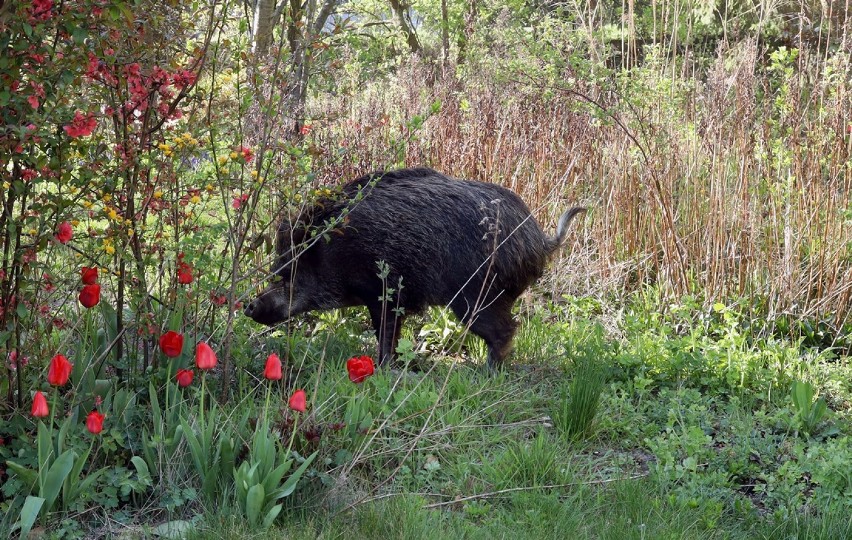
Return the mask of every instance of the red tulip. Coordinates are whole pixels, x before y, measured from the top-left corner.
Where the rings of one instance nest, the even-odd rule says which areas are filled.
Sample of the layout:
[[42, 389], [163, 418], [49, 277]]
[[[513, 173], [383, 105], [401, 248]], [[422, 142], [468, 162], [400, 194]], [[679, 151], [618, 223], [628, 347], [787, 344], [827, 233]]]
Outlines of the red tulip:
[[104, 414], [100, 413], [96, 410], [92, 410], [87, 416], [86, 421], [86, 426], [89, 432], [96, 435], [101, 433], [103, 429], [103, 424], [105, 416]]
[[306, 409], [306, 395], [305, 391], [301, 389], [297, 389], [292, 395], [289, 400], [289, 406], [292, 410], [305, 413]]
[[205, 370], [214, 368], [217, 363], [217, 359], [213, 350], [204, 342], [198, 342], [196, 350], [196, 366], [200, 369]]
[[280, 359], [277, 354], [273, 353], [268, 356], [266, 361], [264, 373], [264, 377], [270, 380], [282, 380], [282, 364]]
[[72, 227], [70, 223], [65, 221], [58, 225], [57, 231], [55, 237], [61, 244], [65, 244], [71, 240], [73, 236], [73, 231]]
[[375, 369], [373, 360], [370, 356], [351, 357], [347, 362], [347, 370], [351, 381], [357, 384], [362, 382], [370, 376], [374, 374]]
[[54, 386], [63, 386], [68, 382], [72, 369], [72, 365], [65, 356], [61, 354], [56, 354], [51, 360], [47, 377], [48, 383]]
[[98, 267], [89, 267], [83, 266], [81, 270], [81, 280], [84, 285], [91, 285], [96, 284], [98, 277]]
[[194, 372], [190, 369], [179, 369], [176, 374], [177, 384], [181, 387], [185, 387], [189, 386], [192, 382], [194, 376]]
[[41, 391], [37, 391], [34, 396], [31, 414], [33, 417], [40, 418], [45, 417], [49, 415], [49, 410], [46, 398]]
[[184, 340], [183, 335], [170, 330], [162, 335], [159, 340], [160, 348], [167, 357], [174, 358], [180, 355], [182, 351]]
[[82, 305], [87, 308], [91, 308], [98, 304], [100, 299], [101, 286], [98, 284], [89, 284], [84, 286], [79, 295], [79, 300]]

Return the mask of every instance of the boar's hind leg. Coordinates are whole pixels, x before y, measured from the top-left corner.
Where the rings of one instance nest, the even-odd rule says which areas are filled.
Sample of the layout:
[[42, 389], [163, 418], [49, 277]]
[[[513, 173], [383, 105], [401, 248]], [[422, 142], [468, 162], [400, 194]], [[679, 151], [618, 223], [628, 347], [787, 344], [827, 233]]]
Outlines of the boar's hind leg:
[[400, 336], [404, 317], [399, 315], [389, 308], [383, 310], [381, 305], [368, 307], [378, 343], [378, 363], [380, 366], [385, 365], [393, 360]]
[[[479, 336], [485, 341], [488, 348], [488, 367], [492, 369], [499, 369], [503, 361], [510, 351], [512, 342], [517, 326], [512, 316], [511, 309], [512, 303], [495, 303], [482, 311], [478, 312], [469, 323], [471, 332]], [[457, 313], [464, 321], [465, 317]]]

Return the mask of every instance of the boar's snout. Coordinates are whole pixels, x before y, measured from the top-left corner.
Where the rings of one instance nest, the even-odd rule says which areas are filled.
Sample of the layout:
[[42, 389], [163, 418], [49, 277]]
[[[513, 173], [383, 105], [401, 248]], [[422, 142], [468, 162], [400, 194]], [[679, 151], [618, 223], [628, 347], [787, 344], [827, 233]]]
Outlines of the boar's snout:
[[269, 326], [280, 322], [286, 318], [282, 314], [276, 307], [275, 303], [271, 301], [271, 295], [261, 295], [254, 299], [244, 307], [244, 314], [256, 322]]

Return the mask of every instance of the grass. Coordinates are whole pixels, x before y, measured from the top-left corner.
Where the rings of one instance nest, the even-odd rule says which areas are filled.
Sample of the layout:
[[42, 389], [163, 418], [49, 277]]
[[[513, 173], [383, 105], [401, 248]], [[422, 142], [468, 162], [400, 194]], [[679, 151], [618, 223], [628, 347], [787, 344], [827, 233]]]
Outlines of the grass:
[[[506, 373], [490, 376], [477, 364], [455, 363], [455, 354], [421, 362], [430, 372], [380, 371], [358, 391], [368, 394], [374, 429], [354, 446], [330, 433], [319, 444], [327, 463], [304, 485], [277, 526], [265, 533], [246, 533], [244, 523], [213, 512], [201, 515], [192, 538], [567, 538], [847, 538], [851, 532], [848, 465], [851, 461], [849, 365], [826, 354], [763, 338], [757, 342], [730, 338], [746, 319], [736, 314], [707, 323], [691, 307], [662, 317], [646, 299], [628, 309], [618, 325], [619, 338], [605, 332], [593, 314], [585, 324], [544, 323], [540, 311], [523, 319], [520, 348], [530, 351], [523, 339], [564, 344], [564, 353], [555, 361], [552, 347], [513, 365]], [[821, 437], [802, 433], [789, 384], [805, 374], [834, 409], [813, 432], [829, 433]], [[301, 376], [314, 379], [324, 421], [339, 421], [349, 381], [340, 381], [336, 362], [327, 358], [321, 372], [305, 364]], [[347, 314], [347, 335], [371, 347], [369, 336], [358, 333], [359, 313]], [[348, 444], [353, 459], [335, 467], [332, 453]], [[547, 307], [558, 321], [583, 306]]]

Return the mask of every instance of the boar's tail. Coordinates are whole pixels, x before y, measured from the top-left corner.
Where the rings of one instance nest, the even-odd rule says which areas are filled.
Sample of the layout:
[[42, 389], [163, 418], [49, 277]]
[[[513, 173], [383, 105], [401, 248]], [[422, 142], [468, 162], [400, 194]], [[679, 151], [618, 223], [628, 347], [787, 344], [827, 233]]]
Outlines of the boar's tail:
[[557, 230], [556, 235], [548, 240], [548, 246], [550, 251], [553, 251], [559, 247], [564, 240], [567, 233], [569, 223], [577, 214], [588, 211], [586, 207], [573, 207], [562, 214], [558, 221]]

